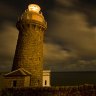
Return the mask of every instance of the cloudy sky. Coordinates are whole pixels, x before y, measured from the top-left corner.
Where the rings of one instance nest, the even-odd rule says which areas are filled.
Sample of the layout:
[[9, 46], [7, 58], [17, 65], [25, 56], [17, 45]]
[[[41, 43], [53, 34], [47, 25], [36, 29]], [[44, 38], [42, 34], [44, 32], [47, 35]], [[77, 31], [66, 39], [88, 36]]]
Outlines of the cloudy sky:
[[7, 71], [11, 69], [17, 40], [18, 35], [18, 31], [15, 26], [17, 20], [21, 15], [30, 3], [36, 3], [40, 5], [41, 7], [46, 20], [48, 23], [48, 28], [46, 32], [45, 31], [44, 50], [44, 69], [49, 69], [53, 71], [96, 71], [96, 0], [0, 0], [0, 48], [0, 71]]

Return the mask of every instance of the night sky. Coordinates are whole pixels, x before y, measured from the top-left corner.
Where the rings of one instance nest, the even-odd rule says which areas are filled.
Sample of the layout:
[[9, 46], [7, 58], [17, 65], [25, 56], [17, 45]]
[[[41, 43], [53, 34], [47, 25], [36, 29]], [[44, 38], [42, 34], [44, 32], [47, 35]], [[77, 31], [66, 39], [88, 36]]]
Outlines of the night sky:
[[48, 28], [46, 32], [45, 31], [44, 46], [44, 69], [49, 69], [53, 71], [96, 71], [96, 0], [0, 0], [0, 71], [7, 71], [11, 69], [14, 55], [15, 51], [18, 34], [19, 33], [15, 26], [18, 19], [30, 3], [34, 3], [39, 4], [41, 8], [46, 20], [48, 24]]

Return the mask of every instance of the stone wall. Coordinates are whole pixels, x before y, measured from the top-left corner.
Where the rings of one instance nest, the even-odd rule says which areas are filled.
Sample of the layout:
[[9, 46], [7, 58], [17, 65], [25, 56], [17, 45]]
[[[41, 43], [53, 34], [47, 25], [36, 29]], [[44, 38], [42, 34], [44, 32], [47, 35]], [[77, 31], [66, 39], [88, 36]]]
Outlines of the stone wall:
[[43, 35], [44, 33], [42, 31], [38, 30], [37, 29], [36, 25], [33, 29], [32, 25], [29, 26], [25, 25], [26, 29], [27, 30], [22, 29], [22, 32], [20, 32], [17, 45], [16, 52], [14, 60], [13, 67], [13, 69], [15, 64], [15, 70], [17, 67], [17, 69], [21, 67], [22, 68], [23, 68], [28, 71], [32, 73], [32, 77], [31, 78], [32, 82], [31, 85], [33, 86], [35, 85], [33, 84], [38, 85], [39, 82], [39, 85], [42, 85], [42, 79], [43, 63]]
[[22, 76], [19, 77], [5, 77], [4, 80], [4, 88], [9, 88], [13, 87], [13, 81], [16, 80], [17, 82], [16, 86], [19, 87], [27, 87], [23, 85], [27, 85], [25, 83], [25, 77], [20, 77]]
[[24, 87], [29, 87], [30, 85], [30, 76], [26, 76], [24, 79]]
[[19, 32], [20, 30], [19, 35], [17, 45], [14, 59], [13, 66], [12, 70], [15, 70], [19, 68], [23, 68], [28, 71], [31, 72], [32, 76], [31, 77], [31, 86], [42, 86], [42, 80], [43, 82], [42, 78], [43, 72], [42, 74], [43, 68], [43, 36], [44, 32], [43, 28], [37, 25], [32, 24], [32, 21], [31, 23], [29, 22], [25, 23], [23, 22], [19, 22], [18, 26], [20, 27]]

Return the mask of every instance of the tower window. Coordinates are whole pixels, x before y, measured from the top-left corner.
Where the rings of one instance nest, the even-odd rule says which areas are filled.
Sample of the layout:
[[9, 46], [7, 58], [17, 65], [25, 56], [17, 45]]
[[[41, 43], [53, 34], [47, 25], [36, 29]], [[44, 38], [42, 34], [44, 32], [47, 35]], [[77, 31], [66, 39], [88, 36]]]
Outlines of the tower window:
[[41, 36], [40, 35], [39, 40], [41, 40]]
[[17, 83], [17, 81], [15, 80], [13, 80], [13, 87], [16, 87]]
[[40, 62], [40, 58], [39, 56], [39, 60]]
[[22, 29], [24, 29], [24, 25], [22, 25]]
[[45, 80], [45, 85], [47, 85], [47, 80]]
[[37, 25], [32, 25], [35, 30], [36, 26]]
[[38, 86], [40, 84], [40, 80], [38, 80]]
[[27, 24], [27, 27], [30, 27], [30, 24]]

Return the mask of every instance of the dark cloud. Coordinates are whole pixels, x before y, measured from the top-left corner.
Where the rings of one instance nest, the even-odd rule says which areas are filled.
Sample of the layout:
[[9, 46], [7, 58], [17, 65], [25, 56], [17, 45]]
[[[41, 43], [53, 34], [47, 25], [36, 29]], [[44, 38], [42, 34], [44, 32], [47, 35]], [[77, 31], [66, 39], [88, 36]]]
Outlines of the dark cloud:
[[[94, 70], [95, 64], [95, 62], [93, 65], [92, 61], [95, 61], [96, 53], [96, 45], [95, 47], [96, 41], [96, 25], [92, 26], [92, 22], [90, 21], [94, 18], [88, 18], [91, 16], [93, 17], [93, 13], [95, 13], [95, 10], [93, 10], [88, 7], [90, 6], [86, 4], [84, 7], [80, 6], [84, 4], [81, 1], [77, 0], [59, 0], [55, 0], [59, 3], [55, 6], [55, 8], [49, 12], [49, 16], [51, 17], [49, 27], [47, 34], [46, 42], [51, 42], [60, 46], [62, 51], [64, 50], [65, 51], [72, 53], [74, 53], [77, 58], [76, 57], [73, 59], [68, 58], [67, 62], [63, 60], [61, 60], [61, 62], [58, 60], [59, 61], [57, 65], [57, 60], [56, 58], [54, 61], [55, 62], [56, 60], [56, 63], [53, 63], [53, 65], [51, 65], [51, 61], [49, 60], [50, 61], [49, 66], [55, 70], [55, 69], [58, 70], [60, 69], [65, 70], [75, 70], [73, 71], [80, 70]], [[83, 65], [83, 62], [78, 62], [82, 60], [84, 60], [84, 61], [86, 65], [87, 66]], [[90, 9], [90, 10], [88, 12], [88, 9]], [[89, 15], [90, 12], [92, 14]], [[77, 3], [78, 5], [78, 6], [76, 5]], [[96, 6], [92, 7], [95, 8], [95, 7]], [[92, 12], [92, 13], [91, 12], [91, 10], [92, 10]], [[93, 23], [95, 24], [94, 21]], [[55, 51], [55, 46], [54, 49]], [[85, 9], [86, 7], [86, 11]], [[90, 26], [91, 24], [91, 28]], [[50, 56], [52, 56], [51, 54]]]
[[0, 70], [7, 70], [11, 69], [12, 64], [13, 60], [13, 57], [15, 52], [15, 48], [17, 40], [18, 31], [17, 30], [13, 24], [9, 22], [6, 22], [2, 24], [2, 31], [0, 31]]
[[[3, 23], [7, 21], [9, 21], [16, 22], [16, 21], [18, 17], [18, 13], [19, 13], [16, 8], [12, 5], [10, 6], [9, 4], [5, 3], [2, 1], [0, 1], [0, 24], [2, 27], [2, 23]], [[14, 23], [14, 25], [15, 25], [15, 24]]]
[[80, 50], [83, 51], [83, 50], [86, 51], [90, 52], [90, 51], [94, 53], [95, 52], [96, 52], [95, 48], [96, 50], [95, 42], [96, 44], [96, 29], [95, 27], [91, 28], [88, 27], [88, 24], [85, 19], [86, 17], [85, 15], [80, 13], [76, 13], [66, 14], [55, 11], [51, 13], [51, 14], [54, 19], [55, 20], [51, 23], [53, 23], [47, 34], [49, 35], [49, 38], [50, 36], [52, 40], [56, 43], [55, 41], [58, 41], [63, 43], [63, 46], [67, 47], [68, 46], [70, 50], [70, 47], [76, 50], [77, 48], [80, 52]]

